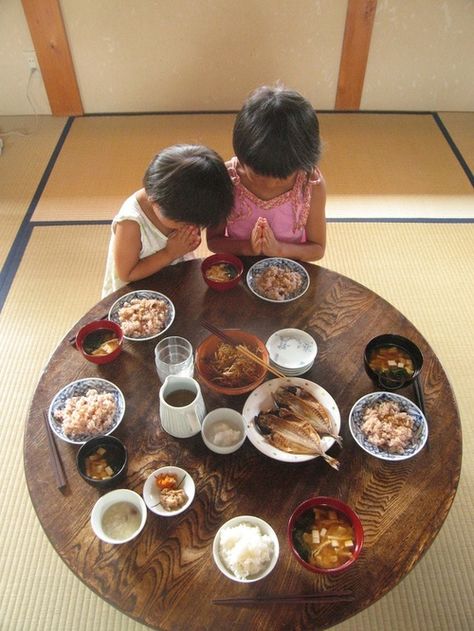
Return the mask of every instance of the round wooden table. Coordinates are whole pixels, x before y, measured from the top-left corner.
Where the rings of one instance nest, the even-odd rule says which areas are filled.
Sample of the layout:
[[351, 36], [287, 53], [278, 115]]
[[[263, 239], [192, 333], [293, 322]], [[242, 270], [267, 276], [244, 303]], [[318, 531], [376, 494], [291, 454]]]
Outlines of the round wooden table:
[[[327, 628], [359, 612], [388, 592], [411, 570], [435, 538], [453, 502], [461, 467], [461, 427], [455, 400], [446, 375], [427, 341], [402, 314], [375, 293], [346, 277], [315, 265], [306, 264], [312, 283], [302, 298], [286, 304], [274, 304], [256, 298], [244, 283], [222, 295], [208, 288], [201, 277], [199, 260], [168, 267], [151, 278], [134, 284], [134, 288], [159, 290], [175, 303], [176, 319], [167, 333], [189, 338], [194, 347], [209, 334], [197, 322], [202, 317], [219, 326], [243, 328], [265, 340], [276, 330], [288, 327], [304, 329], [316, 339], [319, 350], [315, 365], [305, 377], [325, 388], [337, 402], [341, 413], [343, 448], [334, 445], [329, 452], [342, 462], [338, 473], [319, 458], [303, 463], [284, 463], [265, 456], [247, 440], [239, 451], [227, 456], [214, 454], [205, 447], [200, 435], [186, 439], [175, 439], [161, 430], [158, 411], [159, 382], [154, 365], [155, 341], [126, 343], [122, 355], [113, 363], [99, 367], [86, 361], [67, 340], [84, 323], [103, 316], [115, 299], [131, 289], [125, 287], [93, 307], [57, 348], [40, 379], [25, 428], [24, 463], [29, 492], [39, 520], [56, 551], [75, 574], [105, 600], [138, 621], [163, 631], [292, 630]], [[75, 466], [76, 446], [58, 440], [69, 484], [63, 492], [56, 488], [42, 416], [56, 392], [74, 379], [99, 376], [119, 385], [126, 399], [126, 416], [116, 432], [129, 449], [128, 473], [121, 485], [141, 493], [148, 474], [163, 464], [180, 465], [191, 473], [196, 484], [196, 498], [188, 511], [175, 517], [161, 518], [149, 512], [146, 525], [139, 537], [126, 545], [111, 546], [96, 539], [90, 525], [90, 513], [95, 502], [104, 492], [91, 487], [79, 475]], [[429, 426], [429, 444], [412, 460], [386, 463], [363, 452], [353, 440], [346, 421], [355, 400], [374, 389], [363, 368], [363, 349], [371, 338], [386, 331], [407, 336], [417, 344], [425, 357], [421, 377]], [[287, 522], [295, 506], [312, 495], [329, 495], [344, 500], [360, 515], [366, 536], [361, 558], [344, 573], [328, 578], [306, 572], [293, 557], [286, 539]], [[212, 541], [219, 527], [231, 517], [242, 514], [259, 516], [271, 524], [280, 541], [280, 558], [270, 576], [256, 583], [241, 584], [225, 579], [212, 560]], [[354, 602], [292, 605], [275, 603], [255, 606], [217, 606], [210, 602], [215, 598], [304, 593], [328, 589], [352, 589]], [[247, 397], [222, 397], [202, 388], [207, 410], [225, 405], [241, 410]], [[414, 399], [411, 386], [399, 392]]]

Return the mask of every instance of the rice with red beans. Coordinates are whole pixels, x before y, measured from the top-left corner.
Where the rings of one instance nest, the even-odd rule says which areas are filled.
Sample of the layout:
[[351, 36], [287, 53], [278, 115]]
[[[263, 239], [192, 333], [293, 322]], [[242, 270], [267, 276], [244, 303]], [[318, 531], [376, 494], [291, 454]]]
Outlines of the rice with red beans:
[[361, 429], [368, 441], [372, 444], [391, 453], [403, 454], [406, 449], [412, 442], [414, 433], [414, 419], [406, 412], [402, 411], [398, 403], [390, 401], [382, 401], [372, 406], [368, 406], [364, 411]]

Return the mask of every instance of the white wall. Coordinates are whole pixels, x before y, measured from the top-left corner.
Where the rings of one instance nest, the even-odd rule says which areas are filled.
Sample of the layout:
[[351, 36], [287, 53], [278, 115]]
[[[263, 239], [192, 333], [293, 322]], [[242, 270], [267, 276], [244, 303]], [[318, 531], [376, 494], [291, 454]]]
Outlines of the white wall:
[[[238, 109], [247, 93], [258, 85], [279, 80], [303, 93], [320, 110], [334, 108], [347, 0], [174, 0], [61, 0], [61, 6], [85, 113], [104, 112], [230, 110]], [[474, 100], [474, 28], [474, 0], [379, 0], [377, 9], [361, 107], [368, 110], [473, 110]], [[22, 52], [33, 48], [20, 0], [0, 0], [0, 114], [26, 114], [32, 112], [26, 97], [28, 70]], [[40, 113], [51, 113], [40, 76], [37, 72], [32, 78], [30, 92]]]

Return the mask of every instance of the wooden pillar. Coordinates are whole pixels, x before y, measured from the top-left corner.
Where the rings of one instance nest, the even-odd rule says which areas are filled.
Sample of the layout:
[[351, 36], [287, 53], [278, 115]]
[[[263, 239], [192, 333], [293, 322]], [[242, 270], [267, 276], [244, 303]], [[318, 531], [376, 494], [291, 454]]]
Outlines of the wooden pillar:
[[53, 115], [60, 116], [80, 115], [84, 113], [71, 55], [58, 0], [22, 0], [23, 7], [34, 45], [49, 102]]
[[335, 110], [358, 110], [360, 105], [373, 25], [378, 0], [348, 0], [345, 28], [337, 89]]

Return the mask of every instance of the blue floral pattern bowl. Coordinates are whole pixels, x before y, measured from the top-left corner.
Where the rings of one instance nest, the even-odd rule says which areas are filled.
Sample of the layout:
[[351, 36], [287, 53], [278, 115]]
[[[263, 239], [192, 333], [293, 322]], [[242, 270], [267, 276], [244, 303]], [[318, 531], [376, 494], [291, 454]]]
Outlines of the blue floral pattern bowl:
[[[264, 300], [275, 303], [286, 303], [295, 300], [303, 295], [307, 290], [310, 284], [310, 278], [305, 268], [299, 263], [290, 259], [277, 257], [271, 257], [256, 262], [248, 271], [246, 279], [248, 287], [255, 295]], [[258, 280], [260, 276], [271, 268], [276, 268], [280, 273], [289, 272], [293, 272], [299, 275], [301, 279], [301, 283], [298, 289], [293, 292], [286, 293], [284, 298], [274, 299], [262, 293], [258, 286]], [[275, 281], [278, 282], [278, 273]]]
[[[428, 437], [428, 425], [425, 417], [419, 408], [411, 401], [407, 398], [398, 394], [391, 392], [374, 392], [361, 397], [353, 406], [350, 412], [349, 419], [349, 425], [350, 431], [354, 439], [361, 448], [371, 455], [377, 458], [388, 461], [398, 461], [408, 459], [418, 454], [425, 445]], [[413, 420], [414, 426], [412, 440], [402, 453], [393, 453], [379, 447], [370, 442], [362, 430], [364, 413], [367, 407], [375, 405], [382, 402], [393, 402], [398, 404], [401, 411], [408, 413]]]

